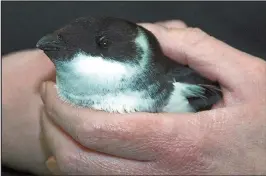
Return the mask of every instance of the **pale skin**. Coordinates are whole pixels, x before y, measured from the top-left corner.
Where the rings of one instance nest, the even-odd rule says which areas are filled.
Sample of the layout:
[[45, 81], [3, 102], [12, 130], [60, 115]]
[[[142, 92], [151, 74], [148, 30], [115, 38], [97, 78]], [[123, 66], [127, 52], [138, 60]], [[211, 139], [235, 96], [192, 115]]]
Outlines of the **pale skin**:
[[[58, 99], [54, 83], [50, 80], [54, 79], [54, 66], [41, 51], [27, 51], [3, 57], [3, 162], [16, 168], [29, 170], [38, 174], [58, 173], [69, 174], [108, 174], [239, 174], [266, 174], [266, 62], [260, 59], [237, 50], [217, 40], [198, 29], [188, 28], [182, 21], [170, 21], [154, 24], [141, 24], [154, 33], [162, 46], [164, 53], [178, 62], [188, 65], [210, 79], [219, 81], [225, 98], [213, 110], [192, 114], [160, 114], [136, 113], [125, 115], [106, 113], [83, 108], [75, 108]], [[45, 163], [49, 156], [54, 156], [55, 160], [51, 159], [47, 169]], [[43, 85], [40, 94], [40, 84], [45, 81], [49, 81]]]

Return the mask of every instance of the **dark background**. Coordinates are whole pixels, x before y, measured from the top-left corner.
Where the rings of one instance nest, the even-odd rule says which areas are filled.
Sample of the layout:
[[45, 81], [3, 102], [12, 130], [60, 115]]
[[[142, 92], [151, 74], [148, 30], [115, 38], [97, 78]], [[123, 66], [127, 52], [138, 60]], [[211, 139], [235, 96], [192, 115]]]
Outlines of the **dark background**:
[[[46, 2], [6, 2], [2, 2], [2, 36], [2, 50], [2, 55], [6, 54], [10, 52], [35, 47], [36, 42], [44, 35], [58, 28], [72, 20], [81, 16], [98, 15], [111, 16], [123, 18], [137, 22], [145, 21], [146, 22], [152, 22], [170, 19], [180, 19], [186, 22], [189, 26], [198, 27], [217, 38], [224, 41], [232, 46], [249, 53], [266, 59], [266, 2], [151, 2], [63, 2], [65, 1], [57, 2], [48, 1]], [[11, 175], [10, 171], [3, 167], [4, 175]]]
[[99, 15], [112, 16], [124, 18], [136, 22], [144, 21], [151, 22], [170, 19], [180, 19], [186, 22], [189, 26], [200, 27], [205, 31], [219, 39], [224, 41], [232, 46], [249, 53], [266, 59], [266, 2], [151, 2], [86, 2], [82, 1], [78, 2], [51, 2], [53, 1], [39, 2], [2, 2], [2, 55], [14, 51], [34, 47], [39, 38], [46, 34], [58, 28], [72, 20], [80, 16]]

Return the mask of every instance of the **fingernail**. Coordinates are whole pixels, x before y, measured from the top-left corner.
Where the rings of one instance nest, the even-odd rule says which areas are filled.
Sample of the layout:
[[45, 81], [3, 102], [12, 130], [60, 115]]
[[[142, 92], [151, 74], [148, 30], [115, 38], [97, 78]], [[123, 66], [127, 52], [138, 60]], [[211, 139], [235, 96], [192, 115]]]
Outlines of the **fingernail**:
[[47, 161], [45, 162], [46, 166], [50, 172], [54, 175], [60, 175], [62, 174], [58, 166], [57, 167], [57, 163], [56, 160], [54, 156], [50, 156], [52, 157], [49, 157]]
[[41, 86], [41, 91], [40, 89], [41, 97], [42, 101], [44, 102], [46, 93], [46, 82], [43, 82]]

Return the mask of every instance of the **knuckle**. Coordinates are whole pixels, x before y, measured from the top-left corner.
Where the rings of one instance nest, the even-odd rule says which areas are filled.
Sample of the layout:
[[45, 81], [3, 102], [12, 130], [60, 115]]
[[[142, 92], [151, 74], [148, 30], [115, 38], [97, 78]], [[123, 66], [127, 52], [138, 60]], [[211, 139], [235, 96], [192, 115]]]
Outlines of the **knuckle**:
[[178, 24], [180, 27], [187, 27], [187, 25], [184, 21], [180, 20], [174, 20], [174, 23]]
[[78, 169], [78, 165], [77, 165], [79, 158], [78, 160], [78, 156], [75, 155], [75, 154], [68, 151], [66, 151], [62, 150], [59, 154], [56, 155], [57, 164], [60, 171], [64, 172], [65, 173], [70, 173]]
[[266, 63], [265, 61], [261, 61], [261, 59], [256, 60], [255, 62], [255, 59], [252, 65], [251, 67], [250, 65], [250, 71], [253, 72], [254, 75], [252, 75], [252, 78], [262, 83], [266, 83]]
[[189, 31], [199, 34], [205, 34], [205, 32], [202, 32], [204, 31], [197, 27], [192, 27], [188, 29], [191, 30]]
[[184, 40], [185, 40], [184, 42], [191, 46], [195, 46], [194, 47], [199, 45], [206, 41], [207, 41], [212, 38], [209, 34], [205, 33], [204, 31], [199, 28], [195, 27], [197, 28], [187, 28], [187, 29], [184, 36]]
[[266, 81], [265, 76], [266, 78], [266, 62], [264, 61], [263, 61], [259, 63], [258, 66], [258, 70], [261, 74], [261, 76], [262, 76], [264, 81]]
[[126, 121], [126, 123], [128, 127], [128, 132], [133, 133], [134, 133], [141, 136], [146, 135], [151, 135], [156, 133], [162, 129], [164, 125], [164, 121], [165, 122], [163, 118], [156, 117], [156, 115], [152, 114], [142, 114], [142, 115], [137, 117], [135, 116]]
[[187, 27], [186, 23], [181, 20], [169, 20], [171, 21], [167, 21], [156, 23], [162, 26], [167, 28], [168, 29], [184, 28]]
[[265, 72], [266, 68], [266, 62], [259, 58], [254, 58], [258, 60], [255, 61], [254, 59], [254, 64], [252, 65], [254, 65], [253, 69], [258, 71], [259, 72]]
[[98, 142], [105, 143], [106, 143], [111, 140], [117, 140], [123, 138], [128, 138], [129, 134], [133, 133], [132, 132], [129, 126], [124, 121], [126, 120], [115, 120], [104, 122], [100, 120], [89, 124], [87, 123], [83, 123], [78, 129], [77, 136], [76, 134], [77, 139], [86, 145], [88, 145], [96, 147]]
[[78, 141], [82, 143], [81, 144], [87, 145], [88, 142], [88, 144], [91, 143], [95, 142], [100, 139], [101, 133], [98, 131], [100, 131], [98, 126], [92, 125], [91, 124], [89, 125], [86, 123], [80, 125], [79, 126], [76, 131], [76, 136], [75, 136]]
[[129, 114], [128, 117], [119, 117], [115, 120], [114, 120], [107, 122], [103, 122], [95, 123], [88, 128], [87, 125], [83, 125], [82, 130], [80, 131], [85, 131], [85, 133], [90, 133], [91, 135], [92, 136], [105, 137], [107, 138], [111, 136], [112, 137], [123, 137], [130, 136], [134, 134], [136, 134], [140, 131], [144, 131], [144, 132], [148, 130], [157, 129], [160, 124], [162, 122], [152, 115], [144, 115], [138, 116]]

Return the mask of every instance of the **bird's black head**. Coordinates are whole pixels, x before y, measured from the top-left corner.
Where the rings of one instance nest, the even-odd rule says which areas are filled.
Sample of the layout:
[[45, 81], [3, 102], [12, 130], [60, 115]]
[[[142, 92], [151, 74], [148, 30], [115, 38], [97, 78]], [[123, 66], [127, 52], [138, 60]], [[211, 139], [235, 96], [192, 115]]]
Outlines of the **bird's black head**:
[[141, 52], [136, 44], [136, 39], [139, 34], [139, 27], [135, 24], [121, 19], [109, 17], [94, 18], [92, 17], [83, 17], [77, 19], [60, 29], [55, 31], [54, 32], [43, 37], [39, 40], [36, 46], [40, 49], [43, 50], [48, 57], [53, 60], [69, 60], [73, 59], [73, 56], [79, 53], [83, 53], [92, 56], [99, 56], [105, 58], [110, 58], [121, 61], [130, 59], [131, 58], [135, 58]]
[[154, 70], [150, 68], [150, 61], [152, 57], [154, 46], [149, 38], [156, 37], [147, 35], [148, 31], [134, 23], [121, 19], [110, 17], [93, 18], [91, 17], [81, 17], [58, 30], [45, 36], [38, 41], [37, 48], [41, 49], [49, 57], [56, 67], [56, 83], [61, 96], [65, 98], [70, 95], [75, 96], [86, 96], [102, 94], [109, 92], [121, 90], [130, 90], [136, 87], [142, 86], [142, 89], [152, 81], [148, 82], [144, 78], [149, 77]]

